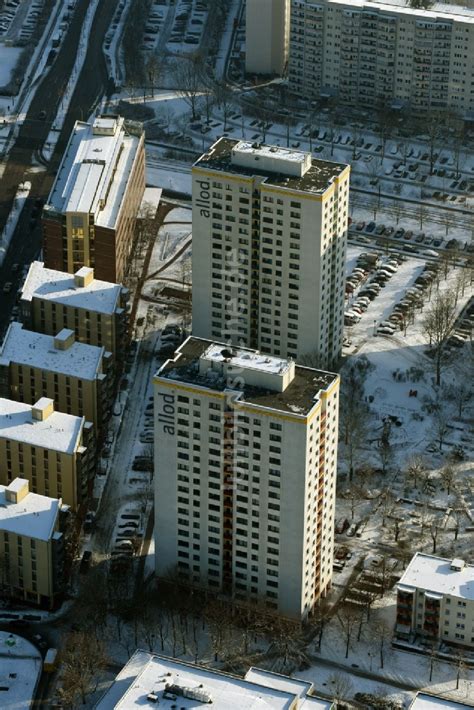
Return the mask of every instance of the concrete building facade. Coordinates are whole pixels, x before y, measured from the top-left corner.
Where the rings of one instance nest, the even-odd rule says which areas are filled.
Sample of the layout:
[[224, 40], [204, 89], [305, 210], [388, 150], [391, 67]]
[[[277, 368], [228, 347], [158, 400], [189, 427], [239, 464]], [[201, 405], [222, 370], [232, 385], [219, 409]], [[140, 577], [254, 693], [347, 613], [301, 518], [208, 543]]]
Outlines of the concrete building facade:
[[474, 11], [468, 8], [436, 3], [428, 10], [418, 9], [393, 2], [370, 2], [366, 0], [291, 0], [289, 69], [289, 84], [291, 92], [306, 98], [334, 97], [344, 103], [365, 105], [372, 107], [400, 107], [405, 105], [419, 111], [448, 108], [463, 114], [474, 111]]
[[64, 581], [62, 576], [64, 556], [63, 534], [61, 530], [61, 519], [62, 501], [31, 493], [27, 480], [17, 478], [7, 486], [0, 485], [0, 585], [6, 594], [16, 599], [49, 608], [53, 607], [58, 597], [62, 592]]
[[54, 337], [25, 330], [20, 323], [12, 322], [8, 329], [0, 349], [0, 396], [33, 405], [41, 397], [51, 398], [58, 411], [84, 418], [94, 425], [96, 437], [102, 425], [109, 418], [112, 402], [113, 380], [111, 376], [112, 358], [103, 348], [76, 342], [73, 331], [64, 328]]
[[403, 638], [410, 638], [414, 635], [426, 637], [432, 641], [448, 643], [456, 646], [474, 648], [474, 566], [466, 564], [462, 559], [450, 560], [422, 553], [416, 553], [412, 559], [397, 585], [397, 607], [396, 634]]
[[245, 41], [246, 51], [246, 72], [252, 74], [275, 75], [282, 75], [286, 68], [288, 58], [290, 7], [290, 0], [246, 0], [246, 37]]
[[315, 356], [315, 361], [327, 368], [339, 359], [342, 348], [344, 300], [344, 271], [347, 237], [350, 166], [313, 159], [310, 153], [234, 140], [222, 137], [193, 165], [193, 335], [242, 345], [283, 357]]
[[88, 484], [94, 474], [94, 440], [92, 424], [79, 417], [54, 411], [54, 403], [52, 399], [42, 398], [32, 406], [11, 400], [0, 398], [0, 484], [9, 485], [17, 476], [28, 480], [30, 490], [34, 493], [63, 500], [65, 504], [76, 510], [87, 497]]
[[144, 135], [141, 128], [125, 122], [123, 118], [116, 116], [99, 116], [90, 123], [76, 122], [42, 216], [44, 259], [47, 268], [74, 273], [83, 266], [92, 267], [98, 279], [115, 283], [122, 281], [127, 269], [134, 238], [136, 219], [145, 188], [145, 168]]
[[103, 347], [114, 356], [115, 361], [119, 361], [124, 357], [128, 328], [128, 310], [129, 290], [120, 285], [103, 281], [94, 278], [94, 270], [88, 267], [82, 267], [73, 275], [60, 271], [45, 268], [43, 262], [33, 262], [22, 287], [19, 304], [21, 319], [26, 329], [54, 336], [63, 328], [73, 330], [77, 341], [83, 343]]
[[234, 598], [260, 602], [286, 616], [299, 619], [306, 617], [330, 586], [332, 577], [339, 382], [338, 375], [295, 365], [294, 361], [265, 355], [250, 349], [236, 349], [191, 336], [177, 351], [174, 359], [165, 363], [154, 378], [155, 402], [155, 533], [157, 578], [166, 578], [170, 571], [178, 573], [186, 583]]

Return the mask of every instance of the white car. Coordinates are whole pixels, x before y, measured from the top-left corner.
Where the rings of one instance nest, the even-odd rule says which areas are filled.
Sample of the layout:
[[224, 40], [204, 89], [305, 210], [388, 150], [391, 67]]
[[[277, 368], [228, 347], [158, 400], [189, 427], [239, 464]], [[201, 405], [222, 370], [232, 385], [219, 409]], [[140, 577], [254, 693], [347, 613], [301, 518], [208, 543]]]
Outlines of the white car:
[[392, 335], [395, 333], [395, 329], [384, 326], [377, 328], [377, 333], [379, 333], [385, 335]]

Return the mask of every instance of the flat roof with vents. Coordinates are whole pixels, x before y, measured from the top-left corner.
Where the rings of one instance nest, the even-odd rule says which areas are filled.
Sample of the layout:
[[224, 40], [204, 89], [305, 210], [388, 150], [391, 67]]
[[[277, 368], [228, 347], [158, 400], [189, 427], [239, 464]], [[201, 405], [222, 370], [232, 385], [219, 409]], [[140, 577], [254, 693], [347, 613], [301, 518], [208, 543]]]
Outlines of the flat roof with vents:
[[[77, 285], [75, 275], [51, 269], [45, 268], [43, 262], [35, 261], [31, 265], [22, 288], [21, 299], [25, 301], [30, 301], [35, 298], [99, 313], [113, 314], [118, 307], [120, 294], [124, 290], [121, 285], [92, 278], [90, 282], [83, 286]], [[84, 276], [86, 267], [82, 267], [76, 275]]]
[[122, 199], [132, 170], [140, 139], [126, 131], [123, 117], [114, 117], [100, 116], [90, 123], [76, 121], [45, 208], [45, 217], [49, 211], [61, 214], [93, 215], [95, 224], [106, 227], [114, 228], [122, 203]]
[[474, 600], [474, 566], [465, 564], [462, 560], [452, 560], [422, 553], [416, 553], [410, 562], [397, 586], [403, 591], [409, 591], [415, 588], [431, 593], [453, 596], [468, 600]]
[[105, 352], [104, 348], [78, 342], [74, 342], [65, 350], [56, 348], [54, 343], [55, 337], [23, 329], [22, 323], [14, 322], [9, 326], [2, 345], [0, 347], [0, 365], [7, 366], [14, 363], [64, 374], [83, 379], [95, 379], [102, 369], [102, 360]]
[[0, 531], [9, 532], [44, 541], [51, 539], [60, 507], [60, 503], [58, 499], [40, 495], [30, 492], [18, 503], [8, 502], [5, 492], [9, 487], [0, 484]]
[[[297, 707], [319, 710], [331, 710], [332, 702], [312, 697], [303, 698], [297, 706], [297, 702], [301, 695], [301, 687], [296, 688], [294, 679], [288, 678], [288, 687], [284, 688], [284, 676], [275, 676], [275, 684], [271, 673], [266, 673], [256, 682], [169, 658], [138, 650], [134, 654], [116, 678], [112, 685], [96, 706], [96, 710], [130, 710], [134, 708], [155, 708], [164, 709], [177, 708], [187, 710], [210, 707], [214, 710], [255, 710], [259, 708], [267, 710], [291, 710]], [[173, 696], [173, 687], [177, 692], [188, 688], [196, 698], [176, 694], [174, 698], [167, 697], [166, 686], [170, 687], [170, 695]], [[212, 698], [212, 703], [206, 702], [205, 697]], [[196, 699], [199, 695], [203, 696], [201, 701]], [[311, 684], [303, 684], [312, 688]]]
[[60, 452], [72, 454], [80, 444], [81, 434], [85, 418], [54, 411], [44, 419], [38, 419], [33, 416], [33, 410], [45, 400], [46, 404], [52, 401], [44, 397], [34, 405], [30, 405], [4, 398], [0, 398], [0, 438], [24, 443]]

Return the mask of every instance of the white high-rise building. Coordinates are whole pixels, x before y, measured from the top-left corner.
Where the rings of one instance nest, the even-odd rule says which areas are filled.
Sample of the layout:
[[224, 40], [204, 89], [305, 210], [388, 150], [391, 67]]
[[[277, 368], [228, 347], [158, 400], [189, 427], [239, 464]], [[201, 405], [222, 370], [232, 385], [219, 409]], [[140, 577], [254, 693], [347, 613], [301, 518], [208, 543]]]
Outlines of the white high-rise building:
[[322, 367], [332, 367], [340, 356], [342, 347], [344, 298], [344, 269], [347, 237], [350, 166], [312, 158], [310, 153], [231, 139], [221, 138], [193, 165], [193, 335], [254, 348], [279, 356], [299, 358], [310, 354]]
[[290, 0], [246, 0], [246, 72], [254, 74], [283, 74], [287, 63], [289, 38]]
[[337, 446], [339, 377], [335, 374], [296, 365], [294, 361], [265, 355], [251, 349], [235, 348], [191, 336], [180, 346], [173, 359], [166, 362], [154, 377], [155, 405], [155, 552], [157, 578], [179, 575], [190, 584], [238, 599], [248, 599], [264, 604], [291, 618], [304, 618], [330, 586], [332, 575]]
[[436, 2], [428, 9], [414, 8], [403, 2], [354, 0], [291, 0], [289, 67], [289, 87], [294, 94], [307, 98], [332, 97], [349, 104], [362, 104], [372, 107], [399, 107], [406, 105], [418, 110], [449, 108], [464, 113], [474, 111], [474, 9]]

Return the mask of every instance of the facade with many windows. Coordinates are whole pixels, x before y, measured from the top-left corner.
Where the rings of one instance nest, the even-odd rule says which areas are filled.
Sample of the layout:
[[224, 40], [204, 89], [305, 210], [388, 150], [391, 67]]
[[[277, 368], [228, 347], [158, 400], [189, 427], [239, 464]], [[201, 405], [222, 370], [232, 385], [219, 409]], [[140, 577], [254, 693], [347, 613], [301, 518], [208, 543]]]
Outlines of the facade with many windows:
[[94, 471], [94, 441], [92, 424], [79, 417], [54, 411], [54, 403], [51, 399], [41, 398], [33, 406], [7, 399], [0, 398], [0, 459], [3, 463], [0, 469], [0, 484], [7, 485], [19, 476], [28, 480], [30, 489], [34, 493], [60, 499], [75, 511], [86, 498], [89, 483]]
[[15, 599], [51, 608], [64, 590], [63, 568], [64, 558], [64, 548], [61, 516], [62, 501], [30, 492], [28, 481], [18, 477], [7, 486], [0, 485], [0, 588], [5, 596], [9, 596]]
[[390, 2], [369, 2], [365, 0], [292, 0], [290, 27], [289, 85], [292, 92], [306, 98], [333, 97], [345, 103], [366, 105], [372, 107], [399, 107], [406, 105], [417, 110], [449, 108], [461, 113], [474, 111], [474, 10], [463, 7], [436, 3], [427, 10]]
[[165, 363], [154, 378], [155, 402], [155, 503], [156, 577], [163, 578], [177, 573], [186, 583], [237, 599], [245, 599], [264, 604], [291, 618], [305, 618], [330, 586], [332, 577], [339, 379], [337, 375], [296, 365], [294, 361], [266, 355], [251, 349], [234, 348], [191, 336], [177, 351], [174, 359]]
[[46, 268], [42, 262], [37, 261], [32, 263], [22, 288], [19, 306], [21, 319], [27, 329], [54, 336], [63, 328], [73, 329], [77, 341], [101, 347], [112, 353], [115, 361], [120, 361], [124, 354], [128, 324], [128, 308], [129, 290], [119, 284], [102, 281], [94, 278], [94, 270], [84, 266], [73, 275], [64, 272]]
[[474, 648], [474, 566], [466, 564], [462, 559], [447, 559], [422, 553], [416, 553], [409, 564], [397, 586], [397, 611], [396, 634], [404, 638], [410, 638], [414, 635], [422, 636], [434, 641], [446, 642], [458, 646]]
[[20, 323], [12, 322], [8, 329], [0, 349], [0, 396], [29, 404], [33, 404], [42, 397], [53, 399], [56, 411], [83, 417], [94, 425], [96, 437], [110, 414], [113, 394], [112, 361], [111, 354], [99, 347], [77, 342], [73, 331], [64, 328], [55, 337], [25, 330]]
[[314, 356], [314, 361], [326, 368], [336, 362], [342, 351], [344, 296], [344, 270], [348, 224], [349, 166], [313, 159], [310, 153], [225, 138], [221, 138], [193, 165], [193, 335], [250, 347], [282, 357]]
[[44, 260], [48, 268], [74, 273], [83, 266], [92, 267], [98, 279], [112, 282], [121, 282], [127, 270], [133, 242], [137, 215], [145, 190], [145, 163], [144, 136], [141, 126], [127, 122], [121, 117], [113, 115], [98, 116], [90, 123], [76, 122], [42, 215]]

